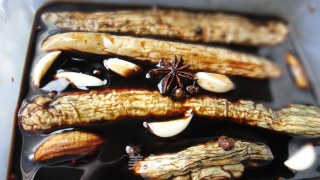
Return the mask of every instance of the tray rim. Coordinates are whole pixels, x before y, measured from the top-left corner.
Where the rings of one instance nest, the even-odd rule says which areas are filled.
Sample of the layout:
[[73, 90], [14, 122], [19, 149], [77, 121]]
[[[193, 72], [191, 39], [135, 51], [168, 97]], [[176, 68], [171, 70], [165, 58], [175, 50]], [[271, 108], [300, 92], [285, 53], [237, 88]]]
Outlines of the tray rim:
[[[301, 41], [302, 36], [298, 36], [294, 35], [293, 42], [294, 40], [296, 48], [299, 56], [307, 71], [308, 76], [311, 82], [315, 85], [315, 89], [318, 103], [320, 104], [320, 71], [318, 71], [317, 66], [311, 65], [314, 63], [318, 63], [314, 54], [308, 53], [308, 42]], [[130, 5], [130, 3], [134, 3], [134, 5], [144, 5], [148, 6], [156, 4], [162, 6], [175, 8], [182, 5], [178, 2], [182, 2], [182, 0], [177, 0], [173, 2], [167, 0], [160, 2], [155, 1], [157, 0], [152, 0], [146, 3], [146, 2], [139, 0], [130, 1], [124, 0], [118, 1], [114, 0], [103, 1], [104, 5], [105, 4]], [[220, 9], [224, 6], [227, 1], [219, 0], [213, 1], [203, 0], [199, 0], [197, 3], [198, 6], [190, 7], [196, 3], [189, 0], [184, 1], [183, 7], [186, 8], [197, 9], [201, 9], [201, 7], [205, 7], [205, 10], [215, 10]], [[13, 145], [14, 137], [14, 131], [18, 129], [16, 129], [16, 124], [12, 124], [11, 134], [10, 136], [10, 132], [6, 133], [10, 143], [11, 143], [11, 147], [9, 149], [10, 157], [12, 156]], [[8, 157], [7, 165], [4, 165], [5, 174], [0, 173], [0, 176], [9, 177], [10, 170], [11, 166], [11, 160], [12, 159]], [[320, 8], [320, 2], [315, 0], [304, 1], [304, 3], [299, 2], [296, 0], [294, 0], [292, 4], [296, 3], [297, 5], [306, 4], [310, 3]], [[304, 13], [303, 14], [301, 19], [303, 19], [307, 16], [312, 15], [314, 19], [320, 18], [320, 14], [317, 10], [314, 14]], [[49, 3], [40, 4], [47, 1], [39, 2], [38, 8], [35, 6], [36, 12], [44, 6], [50, 5], [54, 1], [49, 1]], [[251, 5], [254, 6], [263, 2], [259, 2], [252, 0], [240, 0], [240, 2], [255, 3]], [[22, 74], [22, 78], [17, 80], [17, 84], [19, 82], [21, 87], [23, 82], [25, 72], [23, 70]], [[31, 32], [30, 38], [28, 40], [29, 44], [28, 47], [33, 46], [30, 43], [34, 32]], [[289, 3], [285, 0], [271, 1], [271, 2], [284, 3]], [[318, 25], [314, 22], [313, 29], [320, 29], [320, 24]], [[236, 12], [243, 12], [248, 13], [248, 10], [242, 9], [237, 9]], [[269, 11], [260, 12], [258, 13], [265, 14], [270, 14], [270, 9]], [[291, 29], [293, 34], [301, 33]], [[27, 60], [23, 61], [24, 66], [26, 66]], [[316, 43], [320, 46], [320, 38]], [[18, 94], [22, 95], [19, 88], [18, 90]], [[293, 22], [289, 22], [294, 24], [293, 26], [298, 25]], [[18, 103], [19, 105], [20, 95], [18, 99]], [[22, 49], [27, 47], [20, 46]], [[102, 1], [94, 1], [92, 2], [102, 2]], [[36, 17], [34, 13], [32, 17]], [[12, 118], [8, 118], [8, 120], [12, 120]], [[307, 33], [303, 30], [302, 33]], [[214, 6], [216, 2], [218, 5]], [[15, 117], [16, 113], [12, 115]], [[24, 56], [28, 58], [28, 55]], [[63, 1], [58, 1], [59, 3]], [[308, 27], [304, 29], [309, 29]], [[19, 64], [19, 61], [16, 63]]]

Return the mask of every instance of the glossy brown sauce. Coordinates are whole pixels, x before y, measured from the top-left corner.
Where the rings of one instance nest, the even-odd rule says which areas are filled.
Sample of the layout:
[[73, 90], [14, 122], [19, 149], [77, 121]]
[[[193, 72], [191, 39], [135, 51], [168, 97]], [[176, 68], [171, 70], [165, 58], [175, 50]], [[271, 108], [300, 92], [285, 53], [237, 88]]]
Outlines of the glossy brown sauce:
[[[252, 169], [246, 168], [242, 179], [277, 179], [281, 177], [289, 179], [295, 177], [294, 173], [283, 164], [294, 149], [306, 142], [311, 142], [315, 145], [319, 144], [316, 139], [295, 138], [288, 135], [276, 133], [267, 130], [241, 125], [224, 120], [214, 121], [201, 117], [194, 117], [188, 127], [180, 134], [171, 138], [160, 138], [153, 135], [143, 127], [143, 122], [148, 119], [127, 119], [75, 127], [66, 130], [80, 130], [94, 132], [108, 139], [98, 154], [93, 156], [77, 157], [66, 157], [43, 163], [36, 163], [31, 160], [32, 155], [41, 142], [51, 134], [40, 132], [20, 132], [17, 124], [14, 155], [12, 161], [12, 172], [18, 178], [50, 179], [142, 179], [139, 175], [136, 175], [128, 169], [129, 158], [125, 146], [134, 145], [141, 147], [141, 155], [145, 157], [152, 154], [175, 152], [193, 145], [209, 141], [223, 135], [230, 137], [266, 143], [270, 148], [275, 158], [271, 163], [258, 169]], [[108, 82], [103, 87], [87, 88], [87, 89], [120, 88], [146, 88], [156, 90], [157, 81], [146, 80], [145, 75], [154, 65], [138, 62], [128, 58], [118, 57], [132, 62], [139, 65], [143, 69], [144, 73], [131, 79], [126, 79], [106, 70], [102, 61], [113, 56], [92, 55], [78, 52], [63, 52], [55, 62], [41, 82], [41, 90], [32, 86], [31, 72], [38, 60], [46, 53], [41, 52], [40, 45], [48, 35], [66, 31], [46, 26], [40, 19], [41, 13], [46, 12], [64, 10], [73, 11], [71, 10], [91, 11], [121, 9], [130, 7], [78, 4], [55, 4], [45, 7], [37, 14], [33, 32], [31, 37], [24, 75], [23, 88], [21, 92], [19, 107], [31, 100], [38, 95], [46, 95], [52, 91], [62, 92], [85, 91], [85, 87], [77, 87], [52, 78], [57, 72], [66, 71], [80, 72], [97, 77]], [[283, 63], [281, 49], [276, 47], [256, 48], [228, 46], [229, 48], [264, 56], [272, 59], [284, 69], [284, 76], [277, 80], [256, 80], [238, 77], [231, 77], [237, 88], [233, 91], [225, 94], [213, 94], [200, 89], [200, 94], [207, 94], [232, 100], [247, 99], [263, 103], [270, 107], [278, 108], [289, 103], [300, 103], [317, 105], [311, 89], [303, 91], [296, 89], [288, 72]], [[317, 158], [313, 168], [306, 173], [298, 173], [296, 178], [320, 177], [318, 170], [320, 163]], [[282, 49], [294, 51], [291, 41], [287, 40], [283, 45]], [[286, 96], [277, 94], [287, 88], [291, 93]], [[129, 8], [142, 8], [133, 6]]]

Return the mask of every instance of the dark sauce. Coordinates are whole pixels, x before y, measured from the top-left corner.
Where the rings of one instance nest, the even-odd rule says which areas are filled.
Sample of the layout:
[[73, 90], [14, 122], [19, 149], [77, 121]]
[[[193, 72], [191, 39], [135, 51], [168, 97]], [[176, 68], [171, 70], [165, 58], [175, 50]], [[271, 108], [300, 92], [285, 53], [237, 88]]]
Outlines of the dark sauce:
[[[17, 123], [12, 164], [12, 173], [19, 179], [85, 179], [143, 179], [139, 175], [135, 175], [128, 167], [129, 157], [126, 151], [127, 145], [134, 145], [139, 147], [140, 155], [145, 157], [151, 154], [157, 154], [175, 152], [197, 144], [213, 140], [222, 135], [247, 140], [264, 143], [269, 146], [274, 156], [274, 160], [265, 166], [255, 169], [246, 168], [241, 179], [292, 179], [315, 178], [320, 177], [320, 163], [318, 158], [313, 166], [304, 172], [294, 173], [283, 164], [298, 147], [308, 142], [318, 146], [319, 142], [315, 139], [298, 138], [261, 129], [229, 122], [225, 119], [219, 120], [211, 120], [206, 118], [194, 117], [189, 125], [182, 133], [170, 138], [158, 138], [143, 127], [143, 123], [147, 119], [124, 120], [74, 127], [52, 132], [27, 133], [23, 131], [19, 131]], [[41, 21], [41, 13], [46, 12], [63, 10], [72, 11], [94, 11], [124, 9], [147, 8], [151, 7], [84, 4], [61, 4], [57, 3], [44, 7], [37, 13], [29, 46], [19, 104], [19, 108], [38, 95], [46, 95], [52, 91], [56, 93], [75, 91], [84, 91], [92, 89], [115, 88], [144, 88], [155, 90], [157, 82], [144, 78], [147, 71], [154, 68], [153, 64], [143, 63], [124, 57], [95, 55], [77, 52], [63, 52], [43, 78], [40, 89], [33, 87], [31, 73], [37, 62], [45, 53], [40, 50], [40, 46], [44, 39], [52, 34], [66, 32], [64, 30], [48, 27]], [[236, 101], [240, 99], [247, 99], [264, 104], [273, 108], [279, 108], [291, 103], [296, 103], [316, 105], [315, 97], [312, 89], [300, 90], [296, 88], [284, 63], [283, 56], [284, 52], [289, 51], [295, 52], [295, 48], [289, 39], [280, 46], [276, 47], [252, 48], [248, 47], [228, 46], [228, 48], [263, 56], [273, 60], [282, 67], [284, 73], [281, 78], [274, 80], [256, 80], [238, 77], [231, 77], [237, 88], [233, 91], [225, 94], [216, 94], [201, 90], [199, 94], [208, 94]], [[93, 132], [108, 139], [103, 145], [100, 152], [94, 156], [74, 157], [66, 157], [42, 163], [36, 163], [31, 160], [34, 152], [41, 142], [52, 134], [72, 130], [77, 130]], [[143, 74], [136, 76], [132, 79], [127, 79], [106, 70], [103, 64], [103, 60], [115, 57], [136, 63], [144, 70]], [[66, 71], [79, 72], [97, 77], [107, 82], [103, 87], [77, 87], [69, 83], [52, 78], [59, 71]], [[259, 22], [259, 17], [253, 21]], [[209, 45], [224, 46], [218, 44]]]

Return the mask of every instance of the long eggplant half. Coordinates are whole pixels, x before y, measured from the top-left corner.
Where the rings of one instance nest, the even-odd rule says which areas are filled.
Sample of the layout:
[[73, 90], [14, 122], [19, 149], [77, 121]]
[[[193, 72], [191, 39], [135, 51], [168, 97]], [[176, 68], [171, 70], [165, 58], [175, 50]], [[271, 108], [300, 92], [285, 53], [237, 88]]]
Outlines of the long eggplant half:
[[240, 140], [235, 140], [233, 149], [227, 151], [221, 148], [218, 141], [211, 141], [206, 143], [193, 146], [178, 152], [172, 153], [149, 156], [140, 161], [138, 161], [134, 169], [135, 173], [139, 174], [148, 179], [190, 179], [194, 180], [201, 179], [215, 179], [215, 180], [240, 178], [242, 176], [245, 166], [250, 164], [250, 162], [254, 162], [256, 165], [255, 167], [261, 166], [273, 160], [273, 156], [268, 146], [264, 144], [251, 142]]
[[226, 99], [205, 95], [200, 95], [181, 101], [174, 101], [169, 97], [163, 96], [157, 91], [126, 89], [106, 89], [102, 90], [94, 90], [83, 92], [74, 92], [62, 93], [53, 99], [49, 97], [39, 96], [22, 108], [19, 114], [19, 118], [23, 129], [28, 131], [43, 130], [49, 130], [55, 127], [61, 127], [78, 125], [123, 119], [138, 118], [166, 117], [169, 116], [183, 116], [186, 111], [192, 109], [196, 116], [208, 117], [214, 120], [221, 119], [246, 124], [284, 133], [316, 137], [320, 137], [320, 108], [312, 106], [298, 105], [290, 105], [279, 110], [273, 110], [260, 104], [256, 104], [252, 101], [242, 100], [236, 102], [232, 102]]
[[47, 51], [59, 50], [64, 51], [76, 51], [104, 55], [112, 55], [125, 56], [137, 61], [150, 62], [156, 65], [161, 59], [170, 60], [176, 55], [180, 57], [183, 57], [185, 64], [189, 64], [191, 70], [195, 70], [215, 72], [222, 74], [235, 75], [259, 79], [272, 78], [280, 77], [282, 71], [279, 66], [266, 59], [234, 51], [216, 47], [175, 42], [158, 40], [154, 39], [125, 36], [120, 36], [101, 33], [72, 32], [52, 35], [44, 41], [42, 45], [42, 50]]
[[248, 45], [252, 46], [267, 45], [274, 45], [280, 43], [287, 37], [288, 31], [286, 24], [278, 20], [254, 19], [239, 15], [220, 13], [195, 12], [176, 10], [167, 10], [160, 9], [156, 10], [121, 10], [106, 12], [52, 12], [43, 14], [42, 19], [46, 22], [54, 25], [59, 28], [78, 31], [101, 32], [129, 33], [137, 35], [148, 35], [169, 38], [175, 38], [190, 41], [215, 42], [230, 44]]

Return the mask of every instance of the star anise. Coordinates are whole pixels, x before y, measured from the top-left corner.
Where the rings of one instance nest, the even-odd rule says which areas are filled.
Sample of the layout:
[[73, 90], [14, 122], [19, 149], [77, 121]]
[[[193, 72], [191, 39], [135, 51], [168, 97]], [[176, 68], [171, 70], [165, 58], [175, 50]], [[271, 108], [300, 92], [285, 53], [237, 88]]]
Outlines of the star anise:
[[189, 81], [193, 82], [197, 80], [198, 78], [194, 75], [192, 73], [188, 72], [189, 70], [190, 65], [183, 65], [183, 59], [181, 56], [179, 60], [175, 55], [174, 58], [169, 62], [163, 59], [161, 59], [161, 60], [157, 66], [158, 68], [150, 70], [145, 77], [150, 78], [158, 77], [163, 79], [158, 83], [158, 88], [161, 94], [167, 94], [169, 90], [173, 88], [174, 86], [178, 87], [174, 89], [179, 89], [180, 92], [183, 91], [184, 85], [183, 83], [187, 83]]

